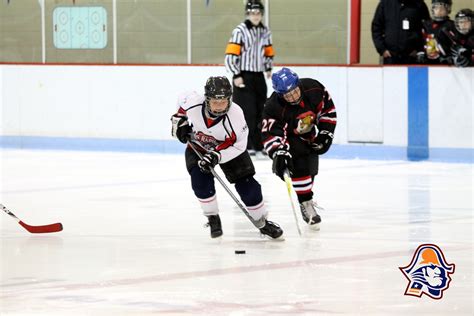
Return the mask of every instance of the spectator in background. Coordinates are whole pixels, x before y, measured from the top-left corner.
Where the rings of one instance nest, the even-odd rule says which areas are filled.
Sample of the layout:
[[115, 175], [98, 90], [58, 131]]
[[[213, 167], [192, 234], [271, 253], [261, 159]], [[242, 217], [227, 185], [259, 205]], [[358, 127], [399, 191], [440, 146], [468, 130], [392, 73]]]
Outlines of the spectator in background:
[[372, 37], [377, 51], [383, 58], [383, 64], [407, 64], [416, 63], [417, 52], [423, 51], [422, 21], [430, 19], [429, 11], [423, 0], [380, 0], [375, 13], [372, 23]]
[[432, 0], [431, 9], [431, 20], [427, 20], [423, 21], [422, 33], [424, 40], [424, 50], [417, 53], [417, 57], [418, 63], [425, 64], [451, 64], [450, 52], [449, 50], [450, 44], [446, 40], [445, 29], [452, 29], [454, 26], [454, 22], [448, 17], [451, 12], [452, 0]]
[[264, 5], [258, 0], [248, 0], [246, 6], [246, 20], [238, 25], [233, 31], [225, 52], [225, 64], [227, 71], [233, 73], [233, 82], [234, 92], [233, 101], [240, 106], [243, 110], [249, 129], [247, 149], [251, 155], [263, 156], [260, 128], [262, 117], [263, 108], [267, 97], [267, 89], [264, 72], [269, 79], [270, 77], [273, 64], [273, 58], [274, 54], [272, 44], [271, 33], [268, 27], [264, 26], [262, 22], [264, 11]]
[[465, 8], [459, 11], [455, 16], [454, 27], [444, 30], [444, 34], [446, 35], [446, 41], [449, 45], [449, 49], [448, 51], [451, 56], [454, 65], [458, 67], [466, 67], [474, 65], [474, 43], [473, 20], [473, 10]]

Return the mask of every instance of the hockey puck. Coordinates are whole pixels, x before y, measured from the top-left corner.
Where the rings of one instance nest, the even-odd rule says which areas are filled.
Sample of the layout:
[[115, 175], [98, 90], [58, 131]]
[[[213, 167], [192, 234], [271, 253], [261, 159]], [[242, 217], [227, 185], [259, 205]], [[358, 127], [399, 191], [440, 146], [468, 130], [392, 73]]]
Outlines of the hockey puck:
[[246, 254], [246, 251], [244, 250], [235, 250], [235, 254]]

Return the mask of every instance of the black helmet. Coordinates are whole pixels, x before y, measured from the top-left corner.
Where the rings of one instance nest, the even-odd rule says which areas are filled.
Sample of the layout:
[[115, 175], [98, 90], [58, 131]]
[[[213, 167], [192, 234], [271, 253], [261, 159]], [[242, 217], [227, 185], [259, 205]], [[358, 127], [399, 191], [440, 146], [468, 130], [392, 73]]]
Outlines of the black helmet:
[[264, 11], [264, 7], [260, 0], [248, 0], [246, 6], [246, 13], [248, 13], [254, 10], [259, 10], [263, 15]]
[[[452, 2], [452, 0], [432, 0], [431, 8], [432, 18], [435, 21], [442, 21], [448, 19], [451, 12]], [[443, 5], [446, 8], [447, 14], [446, 16], [436, 16], [434, 12], [434, 11], [435, 6], [442, 5]]]
[[[472, 29], [473, 17], [473, 11], [470, 9], [466, 8], [459, 11], [455, 16], [455, 26], [458, 32], [464, 35], [468, 34]], [[463, 28], [461, 27], [460, 22], [463, 21], [467, 21], [465, 20], [470, 21], [471, 25], [470, 25], [469, 29]]]
[[451, 6], [452, 6], [452, 0], [432, 0], [432, 4], [439, 3], [445, 4]]
[[[206, 101], [205, 104], [207, 112], [212, 116], [220, 116], [226, 114], [228, 111], [231, 103], [232, 89], [231, 85], [227, 77], [221, 76], [217, 76], [215, 77], [211, 77], [207, 79], [205, 86], [205, 97]], [[215, 99], [224, 99], [228, 100], [228, 105], [225, 111], [217, 112], [212, 111], [210, 107], [210, 98]]]

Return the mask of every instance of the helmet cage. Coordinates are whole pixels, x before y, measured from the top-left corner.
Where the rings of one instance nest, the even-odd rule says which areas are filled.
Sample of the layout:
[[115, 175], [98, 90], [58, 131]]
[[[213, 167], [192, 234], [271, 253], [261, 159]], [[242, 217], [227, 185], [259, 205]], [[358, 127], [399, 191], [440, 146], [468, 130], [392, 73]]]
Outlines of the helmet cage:
[[296, 86], [295, 88], [289, 91], [281, 96], [285, 101], [292, 105], [296, 105], [300, 103], [302, 98], [302, 94], [301, 89], [299, 86]]
[[208, 114], [212, 117], [217, 117], [222, 116], [228, 113], [230, 106], [231, 102], [231, 98], [222, 98], [227, 100], [227, 106], [225, 109], [225, 110], [217, 112], [217, 111], [212, 110], [211, 105], [211, 99], [213, 99], [222, 100], [220, 98], [206, 97], [205, 102], [205, 108]]
[[[472, 20], [472, 11], [469, 9], [463, 9], [456, 14], [455, 19], [455, 24], [456, 30], [460, 33], [464, 35], [466, 35], [473, 29]], [[464, 26], [462, 22], [469, 22], [470, 25], [469, 28], [464, 28]]]

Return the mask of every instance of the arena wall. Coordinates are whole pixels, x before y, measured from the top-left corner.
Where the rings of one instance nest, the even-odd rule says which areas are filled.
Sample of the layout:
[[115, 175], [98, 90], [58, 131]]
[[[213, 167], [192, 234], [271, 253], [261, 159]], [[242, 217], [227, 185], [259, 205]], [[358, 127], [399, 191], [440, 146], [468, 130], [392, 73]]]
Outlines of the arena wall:
[[[1, 121], [0, 146], [6, 148], [72, 149], [79, 150], [111, 150], [168, 153], [182, 151], [184, 147], [170, 137], [170, 118], [174, 111], [177, 95], [184, 90], [202, 91], [206, 78], [212, 75], [226, 75], [223, 66], [86, 66], [42, 65], [0, 65], [1, 99]], [[474, 69], [459, 69], [447, 67], [403, 67], [291, 67], [302, 77], [316, 78], [326, 86], [335, 102], [338, 113], [338, 125], [336, 130], [334, 147], [328, 156], [347, 158], [404, 159], [428, 159], [448, 161], [473, 161], [473, 113]]]

